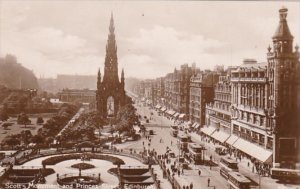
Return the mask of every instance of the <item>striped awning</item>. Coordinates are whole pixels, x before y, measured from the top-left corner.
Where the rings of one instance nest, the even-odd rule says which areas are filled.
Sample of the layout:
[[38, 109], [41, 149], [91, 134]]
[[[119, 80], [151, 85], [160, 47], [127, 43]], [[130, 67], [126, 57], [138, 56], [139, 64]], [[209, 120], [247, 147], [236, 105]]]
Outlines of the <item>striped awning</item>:
[[201, 128], [201, 132], [203, 132], [205, 134], [210, 136], [216, 129], [215, 127], [209, 126], [203, 126], [205, 127]]
[[227, 144], [232, 145], [237, 141], [239, 137], [236, 135], [233, 134], [231, 135], [230, 136], [226, 141]]
[[168, 108], [164, 107], [160, 110], [163, 112], [167, 110], [167, 109]]
[[158, 103], [155, 107], [156, 109], [160, 109], [161, 107]]
[[264, 163], [267, 162], [269, 162], [272, 158], [271, 159], [272, 153], [272, 151], [266, 149], [260, 146], [250, 142], [244, 139], [240, 138], [232, 145], [236, 148], [251, 156]]
[[180, 115], [177, 111], [176, 113], [172, 116], [176, 118], [177, 117]]
[[214, 132], [211, 136], [213, 138], [221, 142], [222, 143], [223, 143], [228, 139], [230, 135], [229, 134], [224, 132], [225, 131], [218, 131]]
[[175, 111], [171, 110], [169, 110], [168, 109], [167, 114], [171, 115], [175, 114]]
[[179, 118], [182, 118], [180, 119], [184, 118], [185, 114], [184, 115], [183, 113], [179, 115]]

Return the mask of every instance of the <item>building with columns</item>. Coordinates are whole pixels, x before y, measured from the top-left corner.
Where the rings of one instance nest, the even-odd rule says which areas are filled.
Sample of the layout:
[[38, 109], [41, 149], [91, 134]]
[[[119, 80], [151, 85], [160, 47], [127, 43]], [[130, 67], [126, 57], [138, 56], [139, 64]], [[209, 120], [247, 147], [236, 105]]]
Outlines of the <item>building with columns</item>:
[[[267, 102], [268, 94], [268, 90], [267, 63], [257, 63], [256, 60], [250, 59], [246, 59], [243, 64], [237, 69], [231, 71], [232, 95], [232, 103], [231, 110], [233, 113], [231, 124], [231, 129], [232, 133], [231, 140], [227, 141], [230, 145], [256, 158], [261, 162], [272, 161], [273, 137], [267, 132], [265, 110], [268, 106]], [[258, 157], [255, 155], [259, 155], [255, 149], [260, 149], [264, 155]]]

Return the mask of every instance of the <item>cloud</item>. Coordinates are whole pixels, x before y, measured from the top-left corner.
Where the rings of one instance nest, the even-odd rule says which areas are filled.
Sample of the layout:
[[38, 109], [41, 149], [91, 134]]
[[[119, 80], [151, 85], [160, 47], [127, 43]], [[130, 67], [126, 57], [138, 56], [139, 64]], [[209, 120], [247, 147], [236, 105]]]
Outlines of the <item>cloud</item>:
[[169, 69], [173, 70], [175, 66], [179, 67], [181, 65], [185, 63], [199, 62], [211, 61], [214, 55], [210, 51], [216, 50], [221, 48], [225, 45], [222, 42], [214, 39], [210, 39], [200, 35], [192, 35], [185, 31], [176, 30], [173, 28], [156, 25], [151, 29], [140, 29], [137, 35], [133, 37], [126, 39], [122, 39], [127, 43], [129, 43], [125, 45], [130, 47], [130, 53], [135, 54], [133, 55], [121, 60], [129, 63], [124, 64], [125, 67], [128, 67], [132, 65], [128, 59], [134, 59], [134, 61], [139, 62], [138, 67], [139, 68], [142, 66], [149, 67], [143, 74], [144, 77], [152, 77], [158, 73], [163, 74], [159, 71], [151, 72], [154, 70], [148, 69], [151, 67], [156, 67], [159, 69], [163, 70], [166, 75], [165, 69]]
[[[272, 42], [271, 38], [275, 31], [278, 23], [278, 10], [282, 3], [266, 2], [199, 2], [195, 1], [185, 2], [121, 2], [85, 1], [17, 1], [0, 1], [0, 56], [10, 53], [15, 54], [23, 65], [34, 70], [35, 74], [54, 77], [57, 73], [74, 74], [95, 74], [99, 66], [103, 70], [106, 43], [108, 31], [109, 18], [111, 10], [114, 12], [119, 63], [119, 71], [124, 67], [126, 76], [149, 78], [163, 76], [184, 64], [194, 62], [202, 69], [213, 68], [215, 64], [234, 65], [240, 65], [243, 58], [254, 58], [260, 61], [266, 61], [267, 46]], [[295, 38], [294, 43], [299, 43], [299, 18], [300, 11], [298, 2], [285, 2], [289, 9], [288, 17], [290, 29]]]

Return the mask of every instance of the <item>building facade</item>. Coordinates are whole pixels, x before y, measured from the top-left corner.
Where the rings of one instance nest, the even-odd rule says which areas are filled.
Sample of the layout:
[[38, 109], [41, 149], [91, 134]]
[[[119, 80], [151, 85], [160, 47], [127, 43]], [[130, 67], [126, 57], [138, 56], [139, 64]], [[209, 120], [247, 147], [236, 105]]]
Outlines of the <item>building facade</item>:
[[213, 72], [209, 71], [205, 71], [191, 77], [190, 82], [190, 89], [189, 116], [191, 122], [196, 122], [200, 124], [202, 127], [205, 123], [205, 108], [206, 104], [212, 102], [214, 97], [214, 86], [218, 80], [219, 75]]
[[299, 65], [300, 67], [299, 58], [299, 48], [297, 45], [293, 49], [293, 37], [289, 29], [287, 22], [287, 14], [288, 10], [285, 8], [279, 9], [279, 25], [272, 39], [273, 43], [273, 47], [269, 47], [267, 55], [268, 65], [267, 73], [269, 89], [269, 98], [266, 99], [268, 107], [265, 112], [266, 114], [266, 125], [269, 131], [269, 134], [273, 136], [273, 150], [274, 148], [273, 159], [274, 167], [281, 168], [285, 168], [300, 169], [300, 156], [299, 152], [300, 148], [300, 139], [299, 135], [300, 131], [299, 126], [300, 125], [299, 118], [299, 89]]
[[226, 139], [230, 136], [231, 130], [230, 131], [231, 125], [231, 114], [230, 110], [231, 104], [231, 90], [230, 73], [227, 69], [227, 73], [223, 73], [220, 75], [218, 83], [214, 86], [214, 98], [213, 102], [206, 104], [205, 119], [205, 123], [206, 127], [212, 127], [211, 131], [215, 130], [215, 131], [212, 135], [213, 138], [218, 141], [222, 143], [224, 143]]
[[111, 17], [109, 29], [109, 33], [106, 48], [106, 53], [104, 69], [104, 75], [102, 80], [100, 69], [98, 70], [97, 87], [96, 99], [97, 101], [97, 109], [101, 116], [105, 117], [109, 116], [112, 117], [116, 116], [119, 109], [126, 104], [129, 100], [126, 95], [124, 87], [125, 87], [124, 71], [122, 70], [121, 75], [121, 79], [119, 81], [118, 70], [117, 48], [114, 31], [115, 30], [113, 17], [111, 14]]
[[96, 99], [96, 92], [95, 90], [83, 89], [82, 90], [78, 89], [63, 89], [62, 91], [58, 93], [59, 99], [60, 101], [67, 102], [73, 102], [88, 103], [94, 102]]

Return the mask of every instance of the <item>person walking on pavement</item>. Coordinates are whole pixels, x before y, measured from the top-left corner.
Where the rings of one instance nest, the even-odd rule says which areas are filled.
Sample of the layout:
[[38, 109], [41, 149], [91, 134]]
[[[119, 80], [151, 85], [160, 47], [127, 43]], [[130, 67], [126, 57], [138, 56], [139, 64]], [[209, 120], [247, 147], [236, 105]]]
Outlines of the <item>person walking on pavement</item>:
[[198, 175], [201, 176], [201, 170], [199, 168], [198, 173]]
[[190, 189], [193, 189], [193, 183], [190, 183]]
[[210, 185], [210, 178], [208, 178], [207, 182], [208, 184], [208, 188]]

